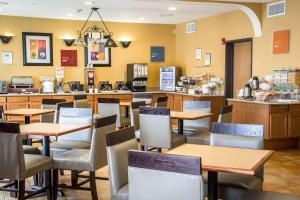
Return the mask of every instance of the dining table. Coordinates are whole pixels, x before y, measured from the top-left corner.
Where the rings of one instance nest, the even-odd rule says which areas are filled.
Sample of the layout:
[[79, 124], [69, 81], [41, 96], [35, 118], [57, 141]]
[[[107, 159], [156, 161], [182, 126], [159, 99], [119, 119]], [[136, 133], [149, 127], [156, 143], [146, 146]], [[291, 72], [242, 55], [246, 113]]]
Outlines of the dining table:
[[214, 114], [213, 113], [197, 112], [187, 112], [175, 111], [171, 111], [170, 115], [172, 119], [174, 119], [178, 120], [178, 134], [183, 134], [184, 132], [184, 120], [194, 120], [203, 119], [209, 117], [210, 117]]
[[4, 116], [23, 116], [24, 118], [25, 124], [30, 124], [31, 117], [36, 116], [42, 115], [45, 114], [53, 113], [56, 111], [53, 109], [38, 109], [26, 108], [24, 108], [22, 109], [9, 110], [3, 112]]
[[[131, 106], [131, 103], [133, 102], [129, 101], [120, 101], [120, 105], [121, 107], [125, 107], [125, 115], [127, 119], [129, 116], [129, 110]], [[151, 102], [149, 101], [145, 101], [146, 105], [151, 105]], [[138, 101], [133, 101], [136, 102]]]
[[[20, 133], [27, 136], [31, 135], [42, 136], [43, 138], [43, 148], [42, 153], [45, 157], [46, 156], [50, 157], [50, 137], [55, 136], [53, 137], [58, 137], [64, 135], [92, 127], [92, 125], [88, 125], [70, 124], [49, 123], [30, 123], [32, 124], [27, 124], [20, 126]], [[47, 172], [49, 173], [45, 173], [45, 182], [46, 186], [49, 183], [50, 179], [50, 175], [51, 173]]]
[[272, 155], [274, 152], [270, 150], [243, 149], [239, 148], [224, 147], [204, 145], [188, 144], [184, 144], [165, 153], [170, 154], [186, 156], [201, 157], [202, 170], [208, 171], [208, 200], [218, 200], [218, 172], [230, 173], [244, 175], [254, 176], [258, 171]]

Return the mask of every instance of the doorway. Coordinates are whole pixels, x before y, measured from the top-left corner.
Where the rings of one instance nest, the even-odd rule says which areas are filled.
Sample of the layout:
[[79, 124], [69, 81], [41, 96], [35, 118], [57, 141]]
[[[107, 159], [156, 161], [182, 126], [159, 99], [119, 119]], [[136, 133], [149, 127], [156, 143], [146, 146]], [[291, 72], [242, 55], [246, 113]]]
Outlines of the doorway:
[[226, 42], [225, 63], [225, 98], [233, 98], [237, 97], [238, 90], [244, 88], [244, 84], [248, 82], [248, 81], [252, 76], [252, 38], [245, 39], [228, 41]]

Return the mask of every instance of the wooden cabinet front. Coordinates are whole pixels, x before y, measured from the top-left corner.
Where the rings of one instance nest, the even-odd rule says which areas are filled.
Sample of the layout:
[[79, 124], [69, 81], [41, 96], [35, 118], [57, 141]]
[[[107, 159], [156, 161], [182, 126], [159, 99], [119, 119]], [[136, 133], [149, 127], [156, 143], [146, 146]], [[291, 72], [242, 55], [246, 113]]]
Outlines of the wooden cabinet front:
[[274, 139], [287, 138], [288, 136], [288, 126], [289, 114], [287, 113], [275, 113], [270, 115], [270, 139]]

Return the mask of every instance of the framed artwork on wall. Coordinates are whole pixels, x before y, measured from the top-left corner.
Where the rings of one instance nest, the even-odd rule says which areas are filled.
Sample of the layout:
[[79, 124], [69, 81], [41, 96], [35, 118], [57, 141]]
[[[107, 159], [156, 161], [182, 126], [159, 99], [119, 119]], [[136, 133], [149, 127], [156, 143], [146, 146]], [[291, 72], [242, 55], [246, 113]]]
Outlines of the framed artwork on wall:
[[284, 54], [289, 53], [289, 49], [290, 31], [288, 30], [283, 30], [281, 31], [277, 31], [273, 32], [273, 54]]
[[164, 62], [165, 60], [165, 48], [163, 47], [153, 47], [155, 46], [151, 47], [151, 62]]
[[52, 34], [50, 33], [40, 33], [24, 32], [22, 33], [23, 53], [23, 65], [26, 66], [53, 66], [53, 49]]
[[77, 50], [61, 50], [61, 66], [66, 67], [74, 67], [78, 66], [77, 59]]
[[8, 65], [12, 65], [13, 63], [13, 52], [9, 51], [3, 51], [2, 54], [2, 64]]
[[211, 53], [206, 53], [205, 56], [205, 64], [206, 66], [210, 66], [211, 64]]
[[86, 38], [87, 43], [87, 47], [85, 47], [85, 66], [93, 64], [93, 67], [111, 67], [111, 49], [105, 47], [105, 42], [106, 44], [107, 39], [102, 39], [101, 41], [94, 43], [93, 41]]

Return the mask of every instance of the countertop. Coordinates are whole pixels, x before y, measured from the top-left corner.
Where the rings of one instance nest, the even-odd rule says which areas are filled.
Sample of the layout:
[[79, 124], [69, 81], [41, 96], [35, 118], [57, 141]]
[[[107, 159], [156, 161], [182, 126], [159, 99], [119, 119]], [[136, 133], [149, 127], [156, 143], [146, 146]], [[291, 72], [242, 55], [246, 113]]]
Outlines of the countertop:
[[226, 99], [229, 101], [241, 102], [248, 103], [260, 104], [271, 105], [295, 105], [300, 104], [300, 101], [293, 101], [295, 100], [283, 102], [272, 101], [262, 102], [264, 101], [248, 100], [243, 99], [231, 98]]
[[177, 92], [155, 91], [137, 92], [125, 91], [110, 91], [106, 92], [93, 93], [81, 92], [63, 93], [16, 93], [0, 94], [0, 97], [5, 97], [24, 96], [65, 96], [84, 95], [92, 95], [111, 94], [119, 94], [130, 95], [139, 93], [142, 94], [140, 93], [148, 94], [146, 93], [153, 94], [165, 93], [168, 94], [176, 94], [180, 95], [197, 97], [206, 96], [212, 96], [221, 97], [225, 96], [220, 94], [205, 95], [199, 94], [191, 95], [187, 93]]

